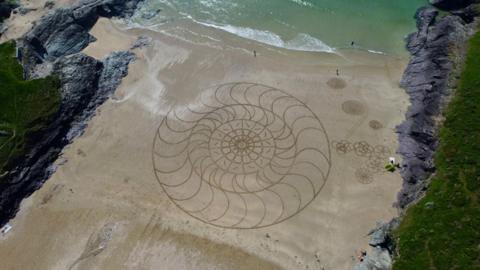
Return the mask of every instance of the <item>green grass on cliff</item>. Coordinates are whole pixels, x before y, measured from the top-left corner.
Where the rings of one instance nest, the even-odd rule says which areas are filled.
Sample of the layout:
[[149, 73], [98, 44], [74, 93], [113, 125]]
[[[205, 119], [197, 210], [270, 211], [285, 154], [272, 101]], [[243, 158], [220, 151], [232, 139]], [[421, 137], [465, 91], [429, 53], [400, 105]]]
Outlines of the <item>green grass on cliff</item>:
[[394, 270], [434, 269], [445, 270], [457, 269], [461, 270], [480, 269], [480, 32], [469, 41], [469, 48], [465, 66], [461, 76], [457, 91], [446, 112], [446, 120], [440, 131], [440, 145], [436, 157], [437, 172], [425, 197], [417, 204], [409, 209], [399, 229], [395, 232], [397, 239], [398, 256], [394, 264]]
[[59, 80], [55, 77], [49, 77], [42, 79], [27, 81], [23, 80], [23, 71], [22, 67], [15, 58], [15, 42], [8, 42], [0, 45], [0, 182], [3, 174], [13, 166], [18, 159], [28, 153], [28, 149], [36, 143], [36, 135], [46, 127], [54, 114], [58, 110], [60, 102], [59, 85]]

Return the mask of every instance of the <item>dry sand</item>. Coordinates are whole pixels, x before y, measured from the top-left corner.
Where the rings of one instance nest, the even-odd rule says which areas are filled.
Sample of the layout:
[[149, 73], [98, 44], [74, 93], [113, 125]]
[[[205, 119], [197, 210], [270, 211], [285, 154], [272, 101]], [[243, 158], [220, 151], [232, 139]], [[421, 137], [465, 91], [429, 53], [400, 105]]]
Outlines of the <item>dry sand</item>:
[[[123, 30], [115, 23], [102, 19], [91, 32], [98, 40], [86, 49], [86, 53], [99, 58], [114, 50], [128, 49], [139, 34], [153, 37], [152, 45], [135, 51], [138, 57], [114, 97], [101, 106], [84, 134], [65, 150], [62, 159], [67, 160], [39, 191], [24, 201], [16, 218], [10, 222], [14, 228], [7, 236], [0, 238], [1, 269], [310, 269], [351, 269], [354, 263], [353, 256], [358, 248], [367, 248], [367, 233], [378, 221], [388, 220], [397, 214], [392, 204], [401, 185], [401, 177], [396, 173], [384, 173], [382, 167], [398, 146], [394, 129], [402, 120], [408, 104], [406, 94], [397, 86], [405, 65], [405, 60], [355, 51], [341, 51], [338, 55], [287, 51], [264, 46], [211, 29], [190, 27], [197, 33], [202, 31], [212, 38], [182, 33], [184, 38], [173, 37], [170, 32], [161, 33], [140, 29]], [[254, 174], [246, 176], [245, 171], [266, 172], [263, 166], [243, 158], [240, 162], [254, 167], [233, 168], [226, 163], [214, 165], [243, 178], [242, 182], [224, 175], [218, 176], [201, 163], [211, 155], [224, 155], [212, 152], [214, 147], [207, 143], [206, 150], [191, 140], [186, 147], [191, 152], [200, 151], [193, 169], [178, 169], [185, 158], [176, 157], [172, 162], [158, 157], [153, 151], [169, 154], [177, 152], [186, 145], [159, 143], [158, 133], [171, 143], [185, 138], [185, 132], [156, 131], [166, 125], [162, 121], [173, 109], [185, 122], [171, 121], [170, 129], [189, 127], [191, 121], [203, 121], [186, 107], [203, 112], [219, 106], [211, 86], [225, 84], [219, 91], [220, 100], [230, 109], [219, 109], [219, 117], [211, 122], [227, 122], [240, 119], [231, 130], [247, 122], [244, 115], [255, 110], [236, 105], [247, 101], [266, 111], [277, 97], [284, 100], [271, 109], [279, 114], [291, 106], [298, 106], [278, 119], [290, 125], [293, 119], [316, 115], [315, 121], [301, 123], [301, 128], [310, 128], [305, 137], [293, 127], [284, 134], [297, 138], [284, 144], [293, 145], [297, 151], [283, 157], [292, 168], [281, 181], [278, 175], [269, 177], [270, 191], [277, 191], [277, 199], [259, 191], [263, 186]], [[257, 138], [251, 125], [231, 143], [226, 151], [265, 151], [273, 141], [276, 152], [279, 148], [279, 134], [258, 135], [268, 144], [259, 146], [247, 140]], [[200, 171], [209, 174], [208, 190], [197, 188], [198, 178], [185, 176], [191, 171], [196, 176]], [[212, 132], [219, 124], [206, 124], [202, 132], [223, 142], [226, 136]], [[208, 204], [212, 194], [229, 194], [213, 202], [205, 212], [197, 210]], [[266, 89], [263, 84], [284, 91], [271, 90], [260, 103], [254, 103]], [[300, 149], [313, 148], [324, 155], [310, 154], [300, 157]], [[302, 168], [297, 161], [302, 159], [316, 165]], [[273, 157], [265, 152], [267, 163], [282, 157]], [[236, 85], [232, 99], [225, 96]], [[170, 168], [176, 172], [159, 173]], [[255, 49], [258, 54], [255, 59], [251, 51]], [[179, 184], [186, 178], [188, 185]], [[256, 119], [259, 124], [269, 121]], [[248, 86], [254, 89], [246, 94]]]

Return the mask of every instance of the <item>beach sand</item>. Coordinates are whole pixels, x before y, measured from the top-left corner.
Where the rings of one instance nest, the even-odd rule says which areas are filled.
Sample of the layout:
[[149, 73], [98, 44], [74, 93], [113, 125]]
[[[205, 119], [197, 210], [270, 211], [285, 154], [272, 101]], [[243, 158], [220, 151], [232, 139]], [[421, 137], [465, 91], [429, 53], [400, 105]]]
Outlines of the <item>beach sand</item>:
[[[138, 59], [130, 65], [129, 73], [113, 97], [100, 107], [83, 135], [65, 150], [59, 162], [66, 161], [40, 190], [24, 201], [16, 218], [12, 220], [13, 230], [7, 235], [0, 238], [2, 269], [304, 269], [351, 269], [355, 262], [354, 255], [358, 249], [368, 249], [368, 232], [380, 221], [388, 221], [398, 213], [392, 205], [401, 186], [401, 176], [397, 173], [386, 173], [382, 168], [398, 147], [394, 128], [403, 120], [408, 103], [407, 95], [398, 85], [407, 60], [357, 51], [343, 51], [333, 54], [288, 51], [265, 46], [205, 27], [194, 31], [209, 34], [204, 36], [182, 33], [182, 37], [141, 29], [123, 29], [122, 23], [101, 19], [91, 32], [98, 40], [84, 50], [88, 54], [101, 59], [111, 51], [128, 49], [137, 37], [143, 35], [154, 39], [150, 46], [135, 50]], [[225, 188], [215, 180], [208, 185], [234, 193], [246, 193], [214, 201], [212, 209], [203, 213], [195, 212], [192, 207], [204, 205], [209, 192], [201, 190], [194, 196], [189, 196], [195, 188], [192, 184], [181, 190], [172, 190], [166, 186], [178, 184], [188, 170], [162, 174], [165, 166], [176, 170], [181, 159], [168, 163], [153, 152], [177, 151], [181, 145], [167, 146], [159, 142], [157, 129], [165, 128], [164, 118], [177, 110], [186, 121], [199, 121], [195, 113], [184, 109], [188, 107], [202, 111], [215, 101], [215, 90], [219, 88], [222, 96], [234, 87], [250, 101], [267, 91], [273, 95], [288, 96], [288, 102], [272, 110], [284, 111], [295, 106], [291, 117], [299, 117], [309, 114], [316, 116], [313, 122], [300, 124], [320, 132], [294, 139], [296, 149], [313, 146], [321, 156], [311, 154], [301, 157], [320, 167], [316, 170], [310, 167], [285, 174], [291, 186], [298, 185], [296, 193], [273, 181], [278, 186], [277, 201], [262, 193], [255, 192], [260, 184], [243, 179], [243, 188], [230, 181]], [[224, 101], [232, 109], [223, 111], [218, 121], [228, 121], [228, 115], [240, 115], [240, 97]], [[265, 111], [274, 98], [267, 97], [255, 106]], [[174, 141], [186, 135], [166, 132], [166, 140]], [[289, 162], [298, 162], [300, 154], [298, 150], [294, 157], [288, 156]], [[246, 152], [242, 140], [233, 146]], [[282, 120], [291, 123], [290, 112]], [[264, 140], [269, 143], [273, 135], [266, 134]], [[244, 219], [234, 222], [242, 210]], [[248, 86], [255, 90], [247, 93]], [[274, 143], [275, 150], [282, 148]]]

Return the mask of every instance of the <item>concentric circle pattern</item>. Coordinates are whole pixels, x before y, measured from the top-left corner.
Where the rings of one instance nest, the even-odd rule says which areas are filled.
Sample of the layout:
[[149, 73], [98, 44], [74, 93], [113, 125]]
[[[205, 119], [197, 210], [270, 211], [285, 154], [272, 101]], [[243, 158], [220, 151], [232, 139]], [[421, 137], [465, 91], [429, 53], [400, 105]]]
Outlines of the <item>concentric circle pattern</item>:
[[164, 117], [155, 137], [153, 149], [153, 160], [156, 176], [162, 187], [173, 203], [191, 216], [202, 221], [219, 227], [245, 229], [265, 227], [279, 223], [297, 214], [316, 198], [327, 180], [330, 170], [330, 146], [326, 132], [317, 116], [301, 101], [283, 91], [267, 86], [250, 83], [231, 83], [218, 86], [205, 90], [196, 103], [185, 107], [175, 107]]

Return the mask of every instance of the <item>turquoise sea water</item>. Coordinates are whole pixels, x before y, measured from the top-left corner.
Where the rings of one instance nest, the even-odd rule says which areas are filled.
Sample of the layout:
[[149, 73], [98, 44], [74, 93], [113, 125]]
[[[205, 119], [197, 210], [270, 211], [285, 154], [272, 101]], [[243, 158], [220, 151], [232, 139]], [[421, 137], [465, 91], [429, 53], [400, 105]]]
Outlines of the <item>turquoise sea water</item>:
[[313, 51], [332, 51], [336, 49], [350, 47], [353, 40], [358, 48], [397, 55], [405, 54], [403, 38], [415, 29], [415, 23], [413, 17], [416, 9], [426, 3], [426, 0], [148, 0], [141, 10], [142, 15], [137, 16], [137, 23], [145, 23], [154, 11], [161, 10], [154, 19], [158, 22], [169, 22], [181, 19], [188, 19], [211, 27], [215, 27], [246, 38], [252, 39], [275, 46], [298, 50]]

